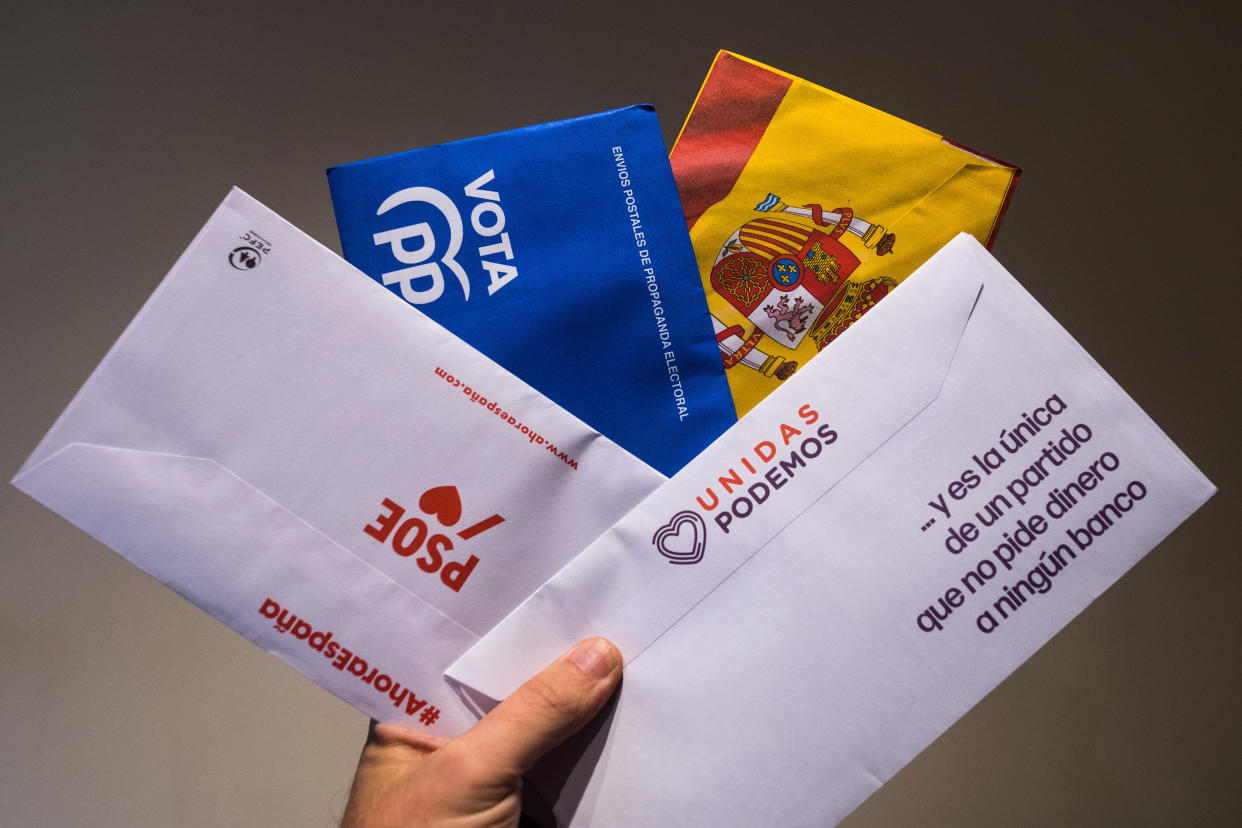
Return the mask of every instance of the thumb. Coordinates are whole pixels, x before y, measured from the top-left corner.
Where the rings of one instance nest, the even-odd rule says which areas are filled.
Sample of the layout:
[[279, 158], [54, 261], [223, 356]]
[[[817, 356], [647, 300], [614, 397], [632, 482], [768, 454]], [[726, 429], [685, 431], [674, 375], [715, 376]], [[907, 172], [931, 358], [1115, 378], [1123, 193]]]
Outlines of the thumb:
[[591, 638], [580, 642], [519, 688], [466, 733], [454, 740], [454, 747], [470, 753], [478, 766], [487, 766], [501, 774], [521, 775], [548, 751], [576, 732], [596, 715], [620, 682], [623, 659], [615, 645], [603, 638]]

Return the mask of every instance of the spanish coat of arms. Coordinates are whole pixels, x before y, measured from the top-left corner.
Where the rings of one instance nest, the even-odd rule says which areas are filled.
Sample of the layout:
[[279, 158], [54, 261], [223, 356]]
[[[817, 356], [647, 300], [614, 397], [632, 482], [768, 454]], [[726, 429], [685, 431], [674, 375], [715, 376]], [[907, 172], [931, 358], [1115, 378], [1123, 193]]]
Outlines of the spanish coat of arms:
[[851, 279], [861, 260], [840, 241], [847, 232], [859, 238], [865, 249], [873, 249], [880, 257], [891, 252], [896, 237], [881, 226], [856, 218], [848, 207], [825, 212], [819, 204], [791, 207], [770, 193], [754, 210], [767, 214], [747, 221], [723, 244], [710, 273], [711, 287], [754, 326], [749, 335], [741, 325], [728, 325], [712, 315], [717, 339], [726, 369], [742, 364], [779, 379], [785, 379], [797, 368], [797, 362], [778, 353], [757, 347], [765, 337], [773, 344], [792, 352], [809, 337], [819, 351], [897, 285], [895, 280], [882, 276], [869, 279]]

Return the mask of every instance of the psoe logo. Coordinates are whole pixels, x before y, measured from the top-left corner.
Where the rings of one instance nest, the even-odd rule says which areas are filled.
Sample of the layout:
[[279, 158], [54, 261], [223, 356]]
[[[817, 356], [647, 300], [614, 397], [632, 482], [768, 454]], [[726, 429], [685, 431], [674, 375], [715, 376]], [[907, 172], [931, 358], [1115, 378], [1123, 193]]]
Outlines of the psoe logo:
[[659, 528], [653, 536], [652, 542], [658, 552], [673, 564], [695, 564], [703, 559], [706, 540], [706, 526], [702, 517], [694, 511], [685, 510], [675, 514], [669, 522]]
[[[458, 260], [466, 234], [462, 213], [452, 199], [439, 189], [423, 186], [414, 186], [392, 193], [378, 207], [376, 215], [383, 216], [405, 205], [422, 205], [432, 208], [439, 217], [435, 224], [447, 230], [438, 234], [429, 221], [420, 221], [373, 234], [374, 245], [389, 247], [395, 259], [406, 267], [383, 273], [381, 279], [386, 286], [398, 285], [402, 297], [411, 304], [421, 305], [435, 302], [444, 295], [447, 271], [461, 288], [463, 300], [469, 301], [471, 289], [469, 275]], [[470, 211], [470, 225], [477, 237], [477, 251], [480, 267], [489, 274], [488, 294], [492, 295], [518, 276], [510, 240], [498, 190], [484, 188], [494, 180], [494, 170], [489, 170], [463, 188], [464, 197], [473, 201]]]

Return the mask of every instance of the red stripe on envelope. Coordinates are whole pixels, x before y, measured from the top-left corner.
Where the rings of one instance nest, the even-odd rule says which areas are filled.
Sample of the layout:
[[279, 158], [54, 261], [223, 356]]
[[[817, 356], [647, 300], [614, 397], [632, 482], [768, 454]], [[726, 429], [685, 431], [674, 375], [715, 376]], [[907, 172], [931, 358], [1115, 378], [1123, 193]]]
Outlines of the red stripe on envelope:
[[670, 156], [670, 160], [688, 226], [692, 227], [707, 208], [727, 196], [747, 163], [792, 82], [789, 78], [721, 52], [712, 66]]

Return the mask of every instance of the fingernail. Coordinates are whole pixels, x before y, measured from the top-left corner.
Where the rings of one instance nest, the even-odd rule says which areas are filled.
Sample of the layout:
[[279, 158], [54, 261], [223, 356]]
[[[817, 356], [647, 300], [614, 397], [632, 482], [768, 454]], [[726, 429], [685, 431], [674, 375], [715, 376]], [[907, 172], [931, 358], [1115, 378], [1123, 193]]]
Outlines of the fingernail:
[[603, 638], [593, 638], [582, 641], [570, 651], [569, 659], [590, 677], [597, 679], [604, 679], [612, 673], [614, 666], [614, 657], [611, 645]]

